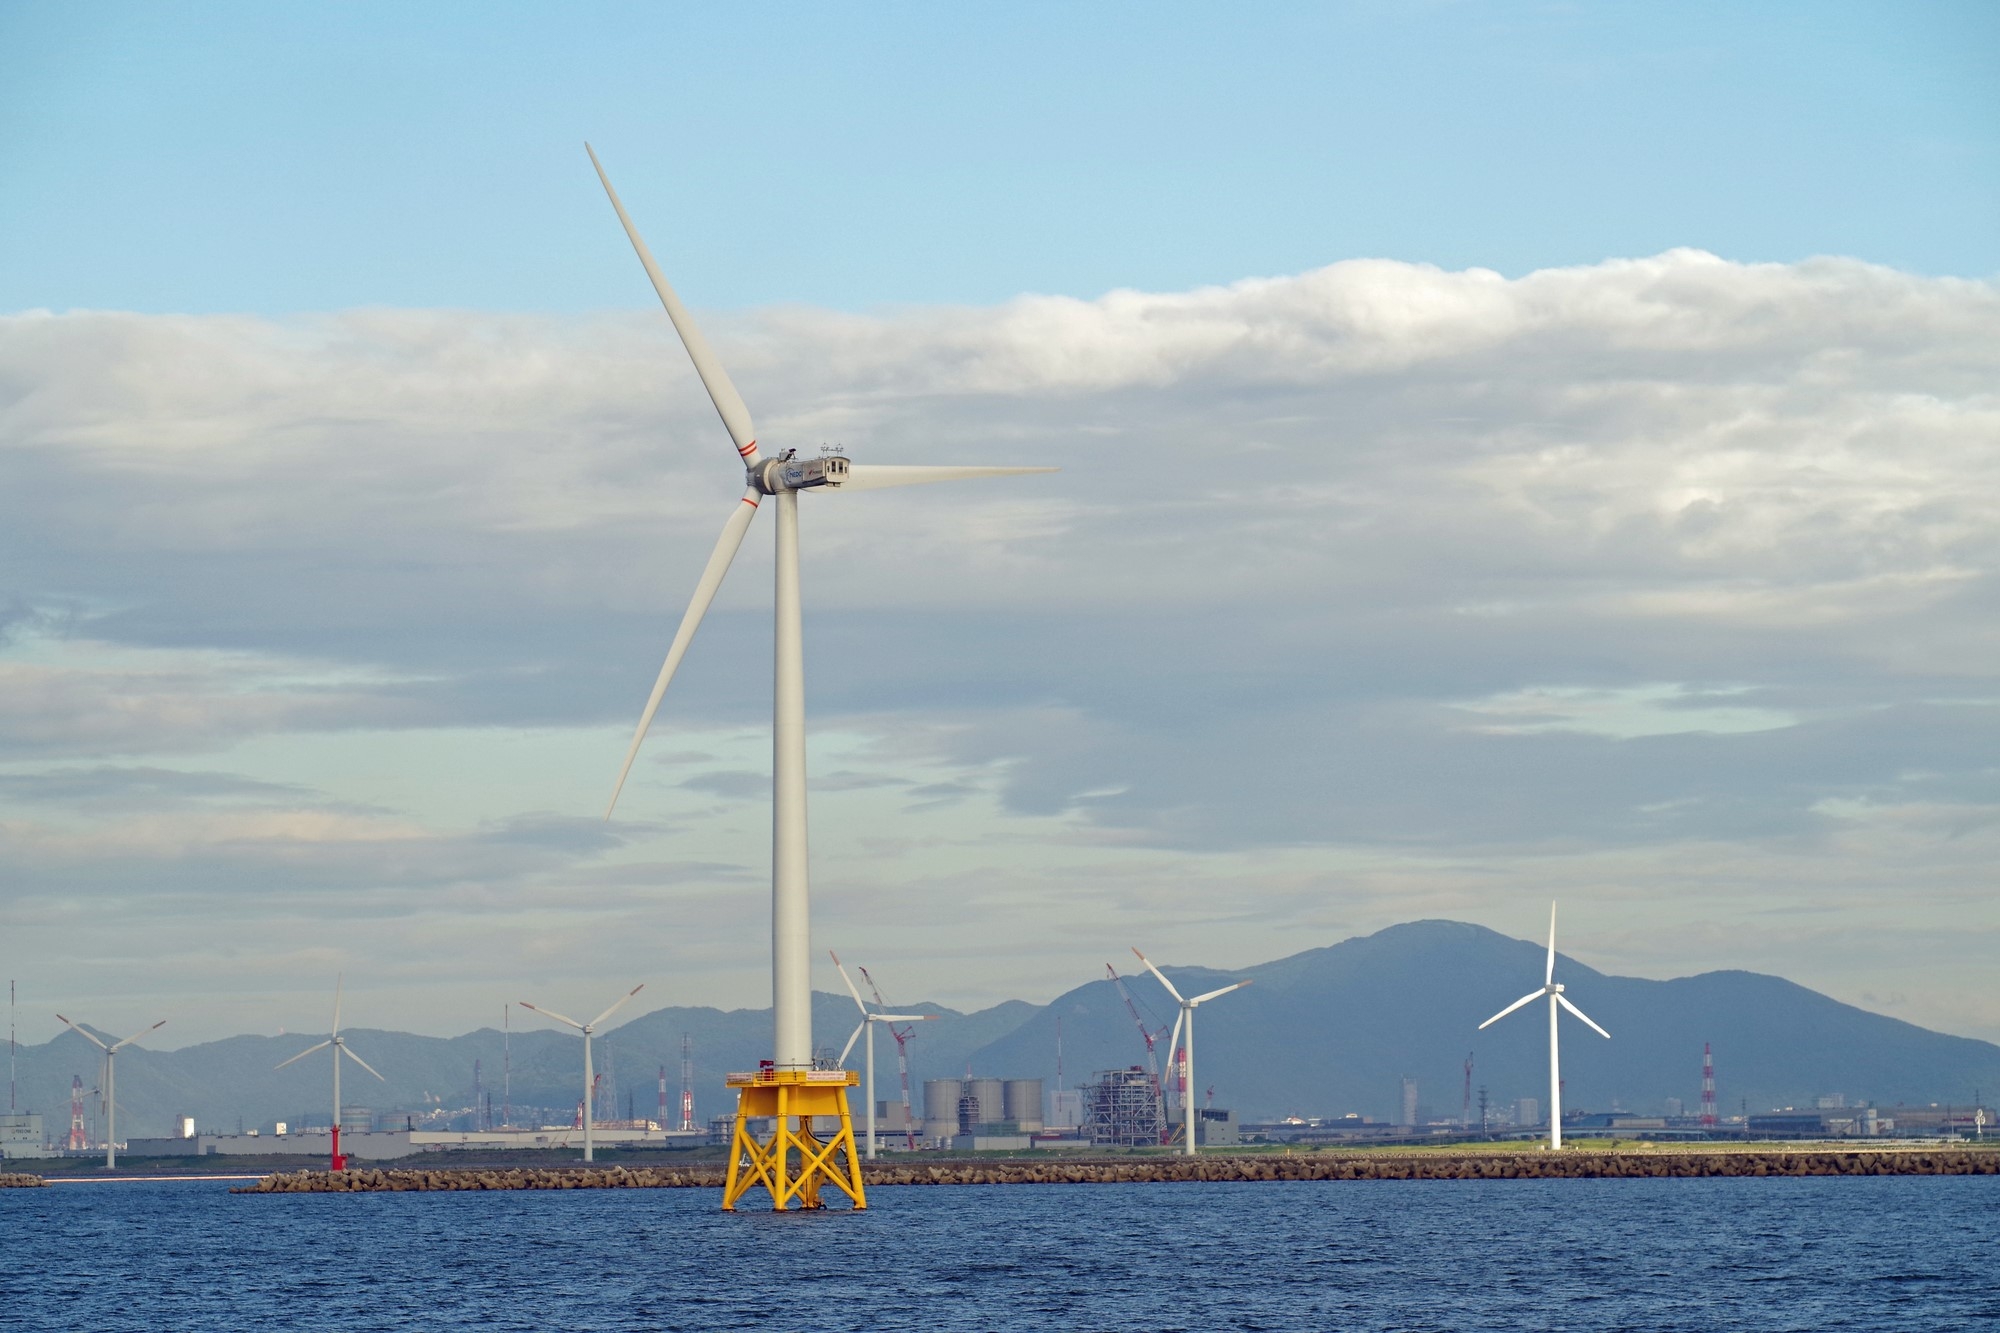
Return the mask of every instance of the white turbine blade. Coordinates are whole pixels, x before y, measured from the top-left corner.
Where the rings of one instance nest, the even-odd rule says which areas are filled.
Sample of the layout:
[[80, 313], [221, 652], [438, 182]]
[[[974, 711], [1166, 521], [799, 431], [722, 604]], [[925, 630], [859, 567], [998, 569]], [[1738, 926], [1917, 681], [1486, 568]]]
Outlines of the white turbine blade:
[[1247, 979], [1194, 998], [1187, 1003], [1191, 1006], [1195, 1006], [1252, 984], [1251, 980]]
[[585, 147], [622, 225], [739, 453], [746, 465], [760, 462], [752, 419], [742, 399], [707, 342], [656, 263], [636, 229], [589, 144]]
[[626, 1003], [644, 988], [645, 983], [640, 983], [622, 996], [588, 1024], [593, 1030], [606, 1020], [609, 1016]]
[[337, 974], [336, 989], [336, 996], [331, 1034], [337, 1037], [340, 1029], [340, 1020], [342, 1004], [342, 994], [344, 979], [344, 974]]
[[115, 1051], [135, 1042], [164, 1024], [168, 1020], [162, 1019], [149, 1027], [118, 1042], [108, 1049]]
[[705, 614], [714, 599], [756, 513], [760, 496], [756, 489], [748, 489], [731, 514], [714, 547], [670, 647], [629, 746], [605, 814], [608, 821], [660, 703]]
[[1547, 963], [1545, 973], [1545, 985], [1552, 983], [1556, 956], [1555, 945], [1556, 904], [1552, 901], [1547, 958]]
[[1177, 1002], [1182, 1002], [1183, 998], [1173, 985], [1135, 946], [1132, 950], [1146, 968], [1154, 974], [1162, 983]]
[[523, 1007], [566, 1024], [580, 1031], [583, 1029], [584, 1025], [566, 1016], [536, 1006], [528, 1002], [518, 1002]]
[[56, 1016], [67, 1025], [106, 1051], [111, 1049], [99, 1038], [77, 1024], [58, 1013]]
[[1563, 994], [1559, 992], [1555, 996], [1560, 1005], [1607, 1039], [1611, 1035], [1586, 1015]]
[[837, 1065], [844, 1067], [846, 1058], [859, 1038], [867, 1027], [868, 1019], [864, 1017], [851, 1034], [843, 1048], [836, 1062]]
[[1548, 992], [1539, 989], [1521, 998], [1479, 1025], [1480, 1031], [1502, 1018], [1535, 1000], [1543, 997]]
[[1169, 1062], [1177, 1067], [1178, 1058], [1175, 1053], [1178, 1049], [1181, 1030], [1187, 1016], [1187, 1011], [1184, 1007], [1178, 1014], [1168, 1045]]
[[337, 1049], [380, 1080], [386, 1082], [386, 1079], [343, 1043]]
[[333, 1044], [332, 1039], [321, 1042], [274, 1066], [274, 1070], [281, 1069]]
[[940, 1015], [932, 1014], [915, 1015], [907, 1014], [870, 1014], [867, 1021], [883, 1023], [909, 1022], [935, 1020]]
[[830, 955], [845, 984], [861, 1013], [865, 1016], [869, 1013], [854, 984], [835, 953], [829, 949]]
[[815, 489], [841, 492], [873, 490], [958, 480], [1057, 472], [1056, 467], [946, 466], [851, 463], [846, 476], [837, 486], [820, 487]]

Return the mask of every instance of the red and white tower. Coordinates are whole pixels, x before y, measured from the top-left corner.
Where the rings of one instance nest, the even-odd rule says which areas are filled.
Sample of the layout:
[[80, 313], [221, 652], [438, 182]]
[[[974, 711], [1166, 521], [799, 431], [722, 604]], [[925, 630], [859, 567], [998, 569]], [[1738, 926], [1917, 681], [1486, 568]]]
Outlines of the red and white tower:
[[85, 1128], [83, 1094], [80, 1075], [73, 1075], [70, 1129], [66, 1146], [70, 1151], [87, 1151], [89, 1146]]
[[[693, 1066], [691, 1052], [691, 1038], [684, 1033], [681, 1067], [680, 1128], [682, 1132], [696, 1132], [697, 1128], [695, 1117], [693, 1086]], [[662, 1085], [664, 1097], [664, 1070]]]
[[667, 1117], [668, 1100], [667, 1087], [667, 1072], [665, 1066], [659, 1066], [658, 1071], [656, 1124], [663, 1130], [669, 1124]]
[[1715, 1105], [1715, 1087], [1712, 1055], [1709, 1043], [1704, 1043], [1702, 1090], [1702, 1109], [1700, 1122], [1703, 1127], [1713, 1127], [1718, 1124]]

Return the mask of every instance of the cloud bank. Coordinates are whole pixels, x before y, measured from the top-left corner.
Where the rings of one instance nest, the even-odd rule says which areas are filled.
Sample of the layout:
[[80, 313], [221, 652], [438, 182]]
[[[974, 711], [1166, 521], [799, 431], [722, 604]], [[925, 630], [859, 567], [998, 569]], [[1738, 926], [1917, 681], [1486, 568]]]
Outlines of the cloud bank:
[[[857, 459], [1058, 464], [1057, 477], [805, 500], [811, 712], [827, 746], [822, 922], [871, 930], [938, 1000], [1048, 991], [1140, 924], [1192, 961], [1234, 965], [1415, 915], [1457, 914], [1525, 934], [1551, 891], [1599, 906], [1597, 965], [1669, 974], [1731, 964], [1780, 971], [1848, 998], [1895, 993], [1899, 1016], [2000, 1036], [2000, 1008], [1966, 997], [2000, 927], [1985, 901], [2000, 801], [1995, 585], [2000, 419], [2000, 288], [1833, 259], [1760, 266], [1681, 251], [1517, 278], [1370, 260], [1210, 289], [851, 315], [783, 308], [708, 322], [771, 447], [841, 444]], [[656, 732], [631, 825], [588, 827], [676, 616], [739, 486], [725, 438], [666, 324], [650, 312], [574, 320], [385, 309], [290, 321], [33, 312], [0, 320], [0, 860], [17, 920], [56, 922], [105, 901], [137, 931], [185, 886], [252, 935], [287, 894], [351, 894], [363, 934], [415, 955], [462, 926], [462, 905], [585, 885], [577, 921], [643, 922], [645, 904], [704, 931], [754, 1003], [761, 957], [759, 725], [767, 707], [766, 538], [753, 536]], [[504, 961], [538, 918], [519, 904], [479, 935]], [[960, 962], [968, 931], [1034, 960]], [[1872, 932], [1900, 963], [1852, 945]]]

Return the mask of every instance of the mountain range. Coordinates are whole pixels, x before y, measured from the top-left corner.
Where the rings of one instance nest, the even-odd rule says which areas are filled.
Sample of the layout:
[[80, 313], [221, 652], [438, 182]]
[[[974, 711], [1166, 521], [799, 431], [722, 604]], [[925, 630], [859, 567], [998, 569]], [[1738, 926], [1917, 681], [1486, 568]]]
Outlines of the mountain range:
[[[1252, 1120], [1293, 1114], [1398, 1119], [1403, 1077], [1415, 1079], [1423, 1119], [1457, 1118], [1463, 1106], [1465, 1058], [1494, 1105], [1546, 1095], [1546, 1027], [1539, 1005], [1479, 1033], [1475, 1025], [1537, 984], [1545, 947], [1468, 924], [1435, 920], [1410, 923], [1245, 969], [1162, 968], [1186, 995], [1247, 979], [1255, 984], [1201, 1009], [1196, 1091]], [[1713, 1046], [1721, 1112], [1804, 1105], [1829, 1092], [1885, 1106], [1971, 1101], [1978, 1090], [2000, 1090], [2000, 1047], [1863, 1011], [1775, 976], [1727, 970], [1662, 981], [1605, 975], [1563, 955], [1556, 975], [1612, 1040], [1564, 1018], [1565, 1107], [1659, 1113], [1671, 1097], [1697, 1107], [1703, 1042]], [[166, 1134], [175, 1115], [192, 1115], [205, 1131], [326, 1122], [329, 1083], [323, 1054], [280, 1071], [272, 1067], [318, 1040], [318, 1036], [236, 1036], [166, 1052], [131, 1046], [119, 1055], [120, 1137]], [[1144, 1045], [1122, 997], [1108, 978], [1081, 985], [1043, 1006], [1015, 1000], [969, 1014], [926, 1003], [898, 1009], [939, 1014], [910, 1040], [912, 1091], [921, 1115], [922, 1079], [964, 1075], [1058, 1078], [1073, 1088], [1101, 1070], [1144, 1063]], [[655, 1115], [658, 1070], [665, 1067], [670, 1105], [678, 1107], [682, 1034], [692, 1038], [697, 1114], [705, 1120], [733, 1106], [721, 1078], [769, 1054], [770, 1011], [672, 1007], [641, 1015], [596, 1039], [597, 1068], [616, 1078], [619, 1114]], [[381, 1084], [350, 1066], [343, 1079], [346, 1100], [384, 1111], [471, 1108], [476, 1060], [496, 1114], [502, 1104], [503, 1034], [491, 1027], [448, 1039], [358, 1028], [345, 1035], [387, 1081]], [[514, 1030], [506, 1056], [511, 1104], [567, 1121], [581, 1085], [581, 1042], [566, 1030]], [[18, 1105], [43, 1114], [53, 1136], [67, 1123], [72, 1074], [95, 1087], [102, 1055], [80, 1035], [70, 1032], [18, 1050]], [[814, 994], [814, 1029], [820, 1043], [837, 1051], [857, 1017], [847, 995]], [[1176, 1010], [1156, 980], [1142, 974], [1125, 981], [1151, 1028], [1169, 1027]], [[896, 1098], [895, 1043], [877, 1033], [878, 1099]]]

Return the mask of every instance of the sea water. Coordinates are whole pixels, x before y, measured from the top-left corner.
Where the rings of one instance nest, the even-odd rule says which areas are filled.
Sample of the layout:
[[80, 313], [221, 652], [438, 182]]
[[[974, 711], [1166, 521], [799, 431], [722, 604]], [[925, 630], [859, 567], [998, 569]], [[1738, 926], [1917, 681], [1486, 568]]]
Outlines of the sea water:
[[877, 1188], [866, 1212], [721, 1214], [718, 1191], [675, 1189], [232, 1196], [223, 1182], [89, 1182], [0, 1192], [0, 1327], [42, 1330], [685, 1330], [1587, 1330], [1923, 1333], [2000, 1329], [2000, 1178], [1851, 1178], [1241, 1183]]

